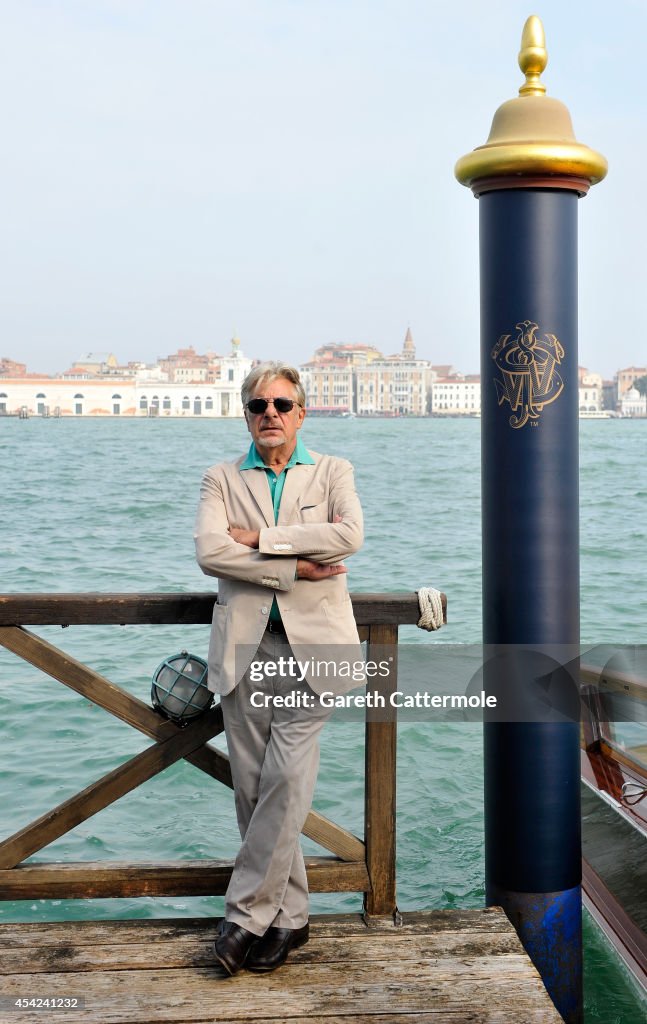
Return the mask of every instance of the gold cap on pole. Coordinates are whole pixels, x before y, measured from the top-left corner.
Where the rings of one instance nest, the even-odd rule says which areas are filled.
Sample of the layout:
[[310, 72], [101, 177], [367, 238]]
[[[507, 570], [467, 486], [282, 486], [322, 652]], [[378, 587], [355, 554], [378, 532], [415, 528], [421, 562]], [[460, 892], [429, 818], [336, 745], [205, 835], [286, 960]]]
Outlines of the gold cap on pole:
[[517, 97], [504, 103], [495, 113], [487, 143], [459, 159], [455, 168], [455, 175], [460, 183], [472, 188], [476, 195], [493, 189], [523, 187], [554, 187], [574, 190], [582, 194], [607, 175], [607, 161], [601, 154], [578, 142], [575, 137], [568, 108], [560, 101], [545, 95], [546, 89], [540, 77], [548, 62], [543, 25], [540, 19], [533, 15], [527, 19], [523, 31], [518, 61], [525, 78]]

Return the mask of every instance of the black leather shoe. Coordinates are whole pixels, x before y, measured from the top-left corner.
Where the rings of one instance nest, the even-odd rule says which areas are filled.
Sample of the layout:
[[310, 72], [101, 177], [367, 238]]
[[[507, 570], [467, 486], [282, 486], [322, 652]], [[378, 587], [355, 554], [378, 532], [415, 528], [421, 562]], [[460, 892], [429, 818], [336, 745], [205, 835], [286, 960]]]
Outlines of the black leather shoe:
[[244, 928], [231, 922], [223, 922], [220, 927], [220, 931], [215, 943], [215, 954], [216, 958], [230, 976], [236, 973], [244, 966], [249, 952], [253, 944], [259, 940], [258, 936]]
[[245, 963], [247, 969], [258, 972], [272, 971], [282, 965], [286, 960], [290, 951], [309, 942], [309, 923], [299, 929], [293, 929], [270, 927], [263, 937], [257, 940], [253, 945]]

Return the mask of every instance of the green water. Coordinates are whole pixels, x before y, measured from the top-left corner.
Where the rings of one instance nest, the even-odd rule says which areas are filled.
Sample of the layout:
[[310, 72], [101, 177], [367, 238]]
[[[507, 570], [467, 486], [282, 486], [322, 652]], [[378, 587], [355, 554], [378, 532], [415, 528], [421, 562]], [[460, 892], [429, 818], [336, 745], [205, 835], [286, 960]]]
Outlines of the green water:
[[[0, 420], [0, 487], [3, 498], [0, 562], [3, 592], [134, 591], [210, 590], [215, 583], [202, 576], [194, 561], [192, 528], [201, 474], [208, 464], [238, 456], [248, 444], [242, 421], [156, 420]], [[450, 622], [437, 639], [408, 626], [400, 637], [422, 644], [475, 642], [480, 637], [479, 422], [474, 420], [328, 421], [311, 419], [303, 428], [308, 446], [352, 459], [366, 517], [366, 545], [349, 563], [349, 585], [353, 591], [408, 591], [431, 584], [448, 593]], [[407, 723], [400, 726], [398, 757], [398, 901], [401, 909], [479, 907], [484, 900], [481, 737], [479, 725]], [[0, 651], [0, 814], [3, 834], [9, 834], [148, 745], [150, 741], [8, 653]], [[644, 583], [647, 567], [647, 421], [590, 421], [582, 423], [582, 638], [588, 642], [644, 642]], [[231, 793], [183, 762], [81, 825], [36, 856], [34, 860], [152, 860], [233, 856], [239, 843]], [[151, 673], [163, 658], [183, 647], [205, 654], [207, 627], [129, 627], [38, 628], [42, 635], [148, 702]], [[363, 813], [362, 725], [332, 722], [324, 733], [315, 808], [361, 834]], [[222, 910], [221, 898], [0, 902], [0, 921], [86, 918], [214, 915]], [[627, 973], [592, 922], [585, 919], [587, 1024], [638, 1024], [646, 1009]], [[313, 912], [359, 909], [358, 896], [313, 896]]]

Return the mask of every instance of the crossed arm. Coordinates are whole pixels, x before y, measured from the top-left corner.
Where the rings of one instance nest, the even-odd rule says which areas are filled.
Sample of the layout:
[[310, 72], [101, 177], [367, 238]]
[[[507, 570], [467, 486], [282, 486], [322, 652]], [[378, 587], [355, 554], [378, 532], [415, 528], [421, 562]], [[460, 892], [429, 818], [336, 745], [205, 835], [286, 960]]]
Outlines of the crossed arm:
[[[296, 566], [296, 577], [313, 581], [323, 579], [335, 575], [347, 573], [347, 567], [342, 563], [334, 563], [328, 564], [316, 562], [309, 559], [297, 557]], [[260, 532], [232, 526], [228, 531], [230, 536], [238, 543], [254, 549], [259, 549]], [[333, 520], [334, 524], [343, 522], [342, 516], [336, 515]]]
[[282, 590], [291, 590], [296, 578], [315, 581], [347, 572], [342, 559], [359, 548], [363, 539], [362, 515], [358, 497], [354, 489], [352, 469], [349, 463], [340, 463], [330, 483], [328, 506], [333, 514], [332, 522], [303, 522], [254, 530], [229, 522], [227, 507], [223, 492], [223, 478], [216, 473], [207, 472], [203, 480], [194, 537], [198, 562], [205, 574], [227, 579], [236, 579]]

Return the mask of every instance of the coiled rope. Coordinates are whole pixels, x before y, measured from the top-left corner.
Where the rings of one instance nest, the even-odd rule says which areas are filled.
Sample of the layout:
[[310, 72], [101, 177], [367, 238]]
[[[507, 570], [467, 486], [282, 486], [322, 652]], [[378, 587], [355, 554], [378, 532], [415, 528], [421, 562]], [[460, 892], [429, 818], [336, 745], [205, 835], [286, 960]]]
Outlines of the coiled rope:
[[416, 592], [418, 597], [420, 616], [417, 626], [428, 631], [434, 631], [440, 628], [443, 624], [443, 612], [441, 596], [441, 592], [431, 587], [425, 587]]

